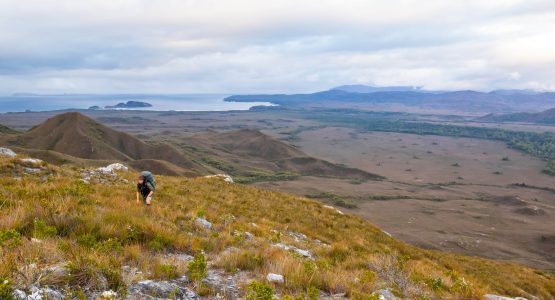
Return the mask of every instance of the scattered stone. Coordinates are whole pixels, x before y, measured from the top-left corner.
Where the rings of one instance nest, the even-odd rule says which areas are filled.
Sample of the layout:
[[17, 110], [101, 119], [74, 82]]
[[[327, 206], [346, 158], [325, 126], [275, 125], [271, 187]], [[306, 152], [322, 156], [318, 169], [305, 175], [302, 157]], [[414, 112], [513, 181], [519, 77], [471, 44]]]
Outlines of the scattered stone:
[[284, 279], [283, 275], [271, 273], [269, 273], [266, 277], [267, 280], [272, 283], [282, 284], [284, 283]]
[[295, 248], [294, 251], [298, 254], [306, 258], [312, 258], [312, 257], [311, 253], [307, 250], [299, 249], [300, 248]]
[[105, 183], [107, 179], [112, 179], [118, 177], [114, 170], [127, 170], [127, 167], [122, 164], [118, 163], [114, 163], [105, 167], [101, 167], [96, 169], [86, 169], [82, 171], [82, 181], [86, 183], [94, 182]]
[[15, 291], [14, 289], [13, 296], [14, 298], [19, 300], [22, 299], [27, 299], [27, 295], [24, 291], [17, 289]]
[[103, 300], [113, 300], [117, 299], [117, 293], [111, 290], [107, 291], [105, 291], [100, 295], [100, 299]]
[[120, 163], [114, 163], [104, 167], [112, 171], [128, 171], [128, 167]]
[[254, 237], [254, 235], [253, 234], [249, 232], [245, 232], [244, 234], [246, 239], [248, 240], [252, 240]]
[[487, 300], [528, 300], [527, 298], [519, 297], [511, 298], [513, 297], [508, 297], [500, 296], [492, 294], [487, 294], [483, 297]]
[[377, 294], [380, 300], [401, 300], [401, 299], [397, 297], [392, 293], [390, 289], [382, 289], [378, 291], [374, 294]]
[[276, 243], [278, 244], [274, 244], [273, 246], [287, 251], [291, 249], [291, 247], [282, 243]]
[[208, 175], [203, 177], [208, 178], [220, 178], [224, 180], [224, 181], [228, 183], [232, 183], [234, 182], [232, 177], [230, 175], [224, 174], [216, 174], [214, 175]]
[[308, 240], [308, 238], [305, 234], [297, 232], [292, 231], [288, 231], [287, 234], [295, 239], [295, 241], [304, 241]]
[[225, 272], [222, 270], [208, 270], [206, 277], [203, 279], [203, 283], [213, 290], [218, 292], [219, 295], [225, 299], [239, 299], [240, 295], [240, 290], [238, 285], [234, 276], [225, 276]]
[[13, 157], [15, 157], [17, 154], [15, 152], [8, 148], [2, 147], [0, 147], [0, 156]]
[[39, 168], [34, 168], [24, 167], [24, 169], [23, 169], [25, 173], [32, 174], [36, 174], [41, 172], [41, 169]]
[[187, 287], [188, 282], [188, 278], [185, 276], [179, 279], [170, 281], [160, 281], [146, 280], [137, 282], [129, 287], [126, 299], [148, 300], [157, 299], [173, 299], [196, 300], [202, 299], [192, 290]]
[[64, 294], [49, 287], [44, 287], [40, 288], [32, 285], [29, 289], [31, 293], [29, 294], [23, 291], [18, 289], [14, 291], [13, 296], [15, 299], [22, 300], [61, 300], [65, 299]]
[[273, 244], [272, 246], [288, 251], [290, 250], [294, 252], [303, 257], [314, 260], [314, 258], [310, 252], [310, 251], [298, 248], [294, 246], [287, 245], [282, 243], [276, 243], [278, 244]]
[[20, 159], [21, 162], [33, 165], [40, 165], [43, 161], [39, 159], [31, 158], [24, 158]]
[[211, 229], [212, 227], [212, 223], [211, 223], [205, 219], [200, 217], [197, 217], [196, 222], [200, 225], [206, 229]]
[[169, 253], [171, 254], [166, 254], [167, 259], [171, 259], [182, 262], [187, 263], [192, 260], [194, 259], [194, 257], [190, 255], [183, 253]]

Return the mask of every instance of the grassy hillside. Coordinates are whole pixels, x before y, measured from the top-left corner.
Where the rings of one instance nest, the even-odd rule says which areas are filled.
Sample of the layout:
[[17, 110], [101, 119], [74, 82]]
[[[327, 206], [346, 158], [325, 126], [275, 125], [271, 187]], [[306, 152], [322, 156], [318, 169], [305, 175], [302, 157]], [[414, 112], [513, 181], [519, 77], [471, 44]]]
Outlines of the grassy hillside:
[[[204, 275], [202, 257], [208, 259], [208, 269], [221, 269], [231, 275], [242, 271], [246, 278], [260, 281], [259, 287], [270, 286], [263, 280], [269, 272], [285, 275], [285, 283], [275, 289], [283, 295], [314, 296], [316, 292], [343, 293], [354, 299], [378, 299], [371, 295], [378, 289], [389, 288], [396, 294], [417, 299], [478, 299], [486, 293], [528, 297], [534, 295], [547, 300], [555, 297], [555, 279], [549, 274], [518, 265], [415, 248], [392, 238], [377, 228], [357, 217], [342, 214], [315, 201], [207, 178], [157, 177], [158, 190], [152, 208], [135, 204], [133, 180], [136, 174], [124, 173], [102, 185], [96, 183], [86, 184], [79, 180], [79, 172], [47, 165], [37, 174], [25, 175], [25, 163], [16, 158], [0, 158], [0, 256], [0, 277], [9, 281], [0, 286], [0, 294], [15, 287], [24, 288], [34, 283], [64, 288], [78, 296], [78, 290], [112, 289], [123, 294], [130, 283], [144, 278], [171, 279], [186, 273], [194, 280], [191, 284], [202, 296], [216, 292], [198, 283]], [[180, 253], [196, 255], [196, 263], [185, 264], [167, 258]], [[284, 250], [279, 244], [309, 251], [313, 260], [293, 251]], [[129, 280], [123, 271], [130, 267], [142, 271]], [[213, 223], [209, 230], [198, 223], [197, 216]], [[68, 269], [68, 273], [45, 271], [61, 265]], [[246, 280], [241, 288], [243, 294], [247, 284]]]

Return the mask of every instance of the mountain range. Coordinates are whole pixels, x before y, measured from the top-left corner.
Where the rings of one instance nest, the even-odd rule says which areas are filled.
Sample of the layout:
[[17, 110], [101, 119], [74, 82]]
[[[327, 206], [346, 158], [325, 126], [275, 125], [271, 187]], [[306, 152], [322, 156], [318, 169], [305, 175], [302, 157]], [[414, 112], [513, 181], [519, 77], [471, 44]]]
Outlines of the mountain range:
[[366, 105], [371, 109], [375, 106], [383, 107], [389, 105], [400, 105], [413, 108], [445, 110], [463, 112], [472, 112], [507, 113], [524, 111], [535, 112], [547, 109], [555, 106], [555, 92], [536, 92], [524, 90], [498, 90], [490, 92], [484, 92], [468, 90], [454, 91], [428, 91], [413, 87], [373, 87], [357, 85], [348, 85], [334, 88], [330, 90], [307, 94], [236, 95], [225, 98], [225, 101], [240, 102], [270, 102], [284, 107], [309, 108], [319, 107], [330, 108], [342, 108], [347, 104], [359, 106]]

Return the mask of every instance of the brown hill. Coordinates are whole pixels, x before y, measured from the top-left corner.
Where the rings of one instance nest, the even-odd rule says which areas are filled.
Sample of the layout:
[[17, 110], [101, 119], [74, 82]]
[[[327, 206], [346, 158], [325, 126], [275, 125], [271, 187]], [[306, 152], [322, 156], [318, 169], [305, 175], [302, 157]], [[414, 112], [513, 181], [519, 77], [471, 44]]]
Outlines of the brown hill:
[[[128, 134], [114, 130], [95, 121], [77, 112], [69, 112], [52, 117], [43, 123], [18, 136], [8, 138], [4, 140], [5, 144], [13, 145], [31, 149], [49, 150], [84, 159], [99, 160], [115, 160], [128, 162], [145, 159], [151, 159], [165, 161], [188, 170], [192, 173], [196, 173], [204, 168], [187, 158], [180, 152], [171, 146], [166, 144], [150, 145]], [[167, 169], [168, 173], [173, 174], [175, 170]]]
[[284, 159], [293, 157], [306, 156], [303, 152], [289, 145], [275, 139], [257, 130], [249, 129], [244, 129], [218, 134], [214, 137], [222, 147], [228, 151], [241, 156], [255, 157], [270, 160]]
[[306, 176], [314, 176], [359, 179], [383, 179], [383, 177], [353, 168], [349, 168], [323, 160], [311, 157], [297, 148], [269, 136], [257, 130], [249, 129], [244, 129], [235, 131], [223, 132], [210, 131], [197, 134], [185, 141], [187, 145], [194, 146], [203, 150], [204, 161], [208, 157], [214, 158], [211, 162], [213, 167], [232, 174], [241, 176], [244, 171], [255, 170], [269, 172], [289, 172]]

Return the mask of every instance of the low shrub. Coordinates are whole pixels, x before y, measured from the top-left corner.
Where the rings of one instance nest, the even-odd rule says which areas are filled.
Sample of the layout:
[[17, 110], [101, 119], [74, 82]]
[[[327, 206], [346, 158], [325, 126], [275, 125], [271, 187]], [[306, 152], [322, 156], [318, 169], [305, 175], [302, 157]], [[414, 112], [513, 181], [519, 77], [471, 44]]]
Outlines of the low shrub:
[[273, 298], [274, 292], [274, 288], [271, 286], [267, 284], [256, 281], [253, 281], [247, 286], [246, 291], [246, 299], [249, 300], [272, 300]]

